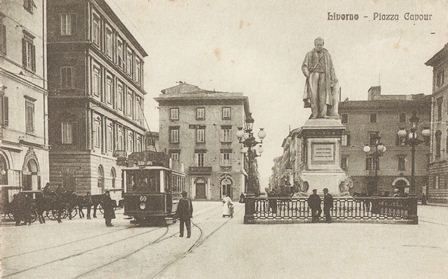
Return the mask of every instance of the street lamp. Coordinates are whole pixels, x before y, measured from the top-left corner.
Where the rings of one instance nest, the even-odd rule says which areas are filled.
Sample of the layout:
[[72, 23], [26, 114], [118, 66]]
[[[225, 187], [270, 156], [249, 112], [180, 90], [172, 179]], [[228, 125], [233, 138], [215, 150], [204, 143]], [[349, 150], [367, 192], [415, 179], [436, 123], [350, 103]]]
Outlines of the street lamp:
[[[400, 128], [397, 134], [400, 138], [406, 138], [406, 144], [411, 145], [411, 158], [412, 162], [411, 167], [411, 182], [410, 195], [414, 196], [416, 195], [415, 176], [415, 147], [421, 143], [425, 141], [418, 139], [418, 132], [417, 134], [419, 119], [414, 111], [412, 116], [409, 120], [411, 124], [411, 127], [409, 133], [404, 128]], [[421, 131], [422, 136], [426, 137], [430, 137], [430, 130], [426, 128]]]
[[252, 163], [255, 158], [260, 156], [263, 152], [262, 144], [263, 140], [266, 136], [266, 132], [261, 127], [257, 135], [259, 140], [256, 139], [253, 134], [253, 126], [254, 120], [250, 114], [246, 119], [244, 129], [243, 127], [239, 127], [236, 135], [239, 141], [242, 145], [241, 153], [247, 154], [248, 162], [248, 184], [247, 195], [255, 195], [259, 193], [259, 189], [255, 189], [253, 174], [254, 170], [252, 170]]
[[[369, 144], [367, 144], [363, 147], [363, 151], [366, 153], [366, 157], [370, 155], [372, 159], [371, 164], [372, 166], [373, 164], [374, 172], [374, 189], [372, 192], [376, 193], [378, 189], [378, 177], [379, 161], [379, 157], [383, 155], [386, 151], [386, 149], [385, 145], [381, 143], [381, 137], [377, 134], [376, 133], [374, 140], [373, 138], [374, 141]], [[372, 152], [370, 145], [374, 145], [374, 149]]]

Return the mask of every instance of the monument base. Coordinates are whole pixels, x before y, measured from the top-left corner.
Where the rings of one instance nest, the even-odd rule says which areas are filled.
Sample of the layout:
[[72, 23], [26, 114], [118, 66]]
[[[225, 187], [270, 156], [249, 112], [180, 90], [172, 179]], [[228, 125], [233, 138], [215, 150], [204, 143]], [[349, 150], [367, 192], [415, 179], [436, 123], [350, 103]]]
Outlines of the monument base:
[[349, 195], [350, 180], [347, 175], [340, 167], [341, 160], [340, 151], [341, 140], [345, 130], [345, 127], [339, 119], [308, 119], [302, 129], [302, 137], [304, 144], [306, 159], [305, 166], [299, 175], [302, 182], [301, 195], [310, 195], [313, 189], [317, 190], [319, 194], [322, 194], [324, 188], [328, 188], [330, 194], [334, 196], [345, 196]]

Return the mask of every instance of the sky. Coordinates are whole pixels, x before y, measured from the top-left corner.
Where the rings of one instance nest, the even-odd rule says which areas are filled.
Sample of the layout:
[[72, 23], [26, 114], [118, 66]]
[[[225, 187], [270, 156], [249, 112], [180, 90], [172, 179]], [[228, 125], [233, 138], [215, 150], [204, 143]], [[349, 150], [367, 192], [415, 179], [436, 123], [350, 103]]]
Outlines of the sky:
[[[316, 37], [322, 37], [332, 57], [335, 69], [342, 91], [342, 99], [367, 100], [367, 90], [372, 86], [381, 85], [383, 94], [431, 94], [432, 82], [432, 69], [423, 64], [448, 42], [448, 0], [394, 0], [333, 1], [317, 0], [311, 1], [285, 0], [106, 0], [149, 54], [145, 61], [145, 112], [151, 131], [158, 131], [158, 115], [157, 104], [153, 99], [164, 89], [176, 85], [176, 81], [183, 81], [205, 89], [230, 92], [241, 92], [248, 96], [255, 123], [254, 128], [265, 128], [267, 135], [263, 145], [264, 152], [258, 160], [262, 184], [266, 184], [271, 172], [274, 157], [282, 155], [281, 143], [290, 130], [302, 126], [310, 114], [310, 109], [303, 109], [302, 97], [305, 80], [300, 68], [306, 53], [313, 49], [313, 42]], [[328, 20], [328, 13], [359, 15], [359, 19], [355, 21]], [[431, 15], [431, 21], [411, 21], [404, 18], [405, 13]], [[399, 20], [387, 20], [387, 15], [398, 14]], [[375, 13], [383, 15], [386, 20], [374, 19]]]

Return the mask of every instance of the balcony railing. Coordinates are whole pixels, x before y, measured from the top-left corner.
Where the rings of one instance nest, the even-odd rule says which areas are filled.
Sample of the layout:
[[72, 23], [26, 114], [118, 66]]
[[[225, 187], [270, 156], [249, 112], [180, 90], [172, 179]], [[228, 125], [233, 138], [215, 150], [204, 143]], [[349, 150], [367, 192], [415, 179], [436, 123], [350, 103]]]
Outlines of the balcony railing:
[[189, 174], [198, 175], [206, 175], [211, 174], [212, 170], [212, 167], [189, 167]]
[[[387, 198], [381, 197], [348, 197], [346, 198], [334, 198], [333, 207], [331, 210], [332, 222], [392, 223], [418, 224], [417, 207], [417, 199], [413, 197], [400, 198], [394, 197]], [[312, 214], [307, 202], [307, 198], [285, 198], [281, 197], [259, 198], [248, 197], [246, 200], [244, 223], [248, 224], [259, 223], [307, 223], [312, 221]], [[325, 216], [320, 216], [323, 222]], [[323, 210], [323, 201], [321, 206]]]

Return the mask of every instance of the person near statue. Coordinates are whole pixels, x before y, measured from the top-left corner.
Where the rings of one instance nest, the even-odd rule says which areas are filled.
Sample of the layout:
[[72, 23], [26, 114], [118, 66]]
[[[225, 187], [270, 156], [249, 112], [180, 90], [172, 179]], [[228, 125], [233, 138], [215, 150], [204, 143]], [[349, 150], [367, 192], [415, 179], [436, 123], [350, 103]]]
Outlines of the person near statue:
[[312, 112], [310, 118], [314, 119], [319, 118], [338, 118], [339, 85], [335, 73], [331, 56], [327, 49], [323, 48], [324, 44], [324, 40], [320, 37], [315, 39], [314, 44], [315, 45], [314, 49], [307, 53], [302, 65], [302, 71], [306, 78], [304, 94], [303, 99], [305, 108], [310, 107]]
[[330, 194], [329, 193], [328, 188], [324, 188], [323, 190], [324, 196], [324, 211], [325, 219], [327, 223], [331, 223], [331, 210], [333, 207], [333, 196]]
[[319, 222], [319, 219], [322, 212], [321, 205], [321, 199], [319, 195], [318, 196], [317, 191], [318, 190], [314, 189], [311, 191], [313, 192], [308, 198], [307, 203], [308, 201], [308, 206], [310, 207], [312, 215], [312, 222], [314, 223]]

